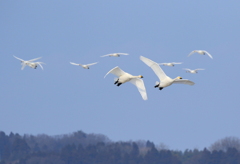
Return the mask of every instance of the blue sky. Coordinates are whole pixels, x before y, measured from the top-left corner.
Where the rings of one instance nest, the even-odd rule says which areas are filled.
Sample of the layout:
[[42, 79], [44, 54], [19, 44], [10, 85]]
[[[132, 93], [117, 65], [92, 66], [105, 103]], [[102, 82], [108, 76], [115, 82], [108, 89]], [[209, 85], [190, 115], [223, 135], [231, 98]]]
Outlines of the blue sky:
[[[70, 133], [81, 130], [87, 133], [102, 133], [114, 141], [145, 140], [153, 141], [157, 145], [161, 143], [168, 145], [170, 149], [177, 149], [181, 150], [197, 148], [202, 149], [227, 136], [240, 137], [239, 125], [240, 121], [239, 80], [240, 42], [240, 15], [239, 10], [240, 4], [237, 0], [226, 1], [222, 0], [204, 1], [175, 0], [171, 1], [152, 0], [148, 1], [127, 0], [115, 1], [110, 0], [96, 1], [64, 1], [58, 0], [44, 1], [13, 1], [0, 1], [0, 56], [1, 62], [0, 77], [0, 113], [0, 130], [8, 133], [12, 132], [22, 134], [43, 134], [54, 135]], [[194, 86], [176, 84], [159, 91], [153, 87], [158, 78], [138, 57], [142, 55], [157, 62], [183, 62], [183, 64], [172, 67], [161, 66], [166, 74], [173, 78], [180, 76], [196, 82]], [[119, 66], [123, 70], [134, 75], [142, 74], [149, 100], [143, 101], [135, 86], [129, 83], [116, 87], [113, 83], [114, 75], [109, 75], [104, 79], [104, 75], [115, 66]], [[42, 57], [39, 61], [46, 63], [43, 70], [26, 67], [22, 72], [20, 63], [13, 55], [26, 60]], [[197, 49], [207, 50], [213, 56], [213, 60], [206, 56], [195, 54], [190, 57], [186, 57], [191, 51]], [[131, 55], [117, 58], [107, 57], [103, 58], [99, 56], [120, 51]], [[68, 64], [70, 62], [81, 63], [85, 64], [99, 62], [88, 70]], [[188, 74], [182, 68], [202, 68], [207, 69], [196, 74]]]

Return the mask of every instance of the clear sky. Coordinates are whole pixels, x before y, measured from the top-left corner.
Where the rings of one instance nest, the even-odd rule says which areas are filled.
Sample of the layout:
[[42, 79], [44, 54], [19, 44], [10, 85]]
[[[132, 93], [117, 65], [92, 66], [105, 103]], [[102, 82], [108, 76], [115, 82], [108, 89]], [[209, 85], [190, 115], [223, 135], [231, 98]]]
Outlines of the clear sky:
[[[171, 149], [181, 150], [207, 147], [219, 139], [229, 136], [240, 137], [240, 102], [239, 98], [240, 42], [240, 2], [236, 0], [218, 0], [206, 1], [174, 0], [170, 1], [152, 0], [147, 1], [129, 0], [78, 1], [70, 0], [66, 1], [60, 0], [25, 0], [21, 1], [13, 0], [1, 0], [0, 5], [0, 57], [1, 63], [0, 76], [0, 130], [7, 133], [31, 134], [35, 135], [44, 133], [50, 135], [66, 134], [81, 130], [87, 133], [98, 133], [106, 135], [113, 141], [149, 140], [157, 144], [164, 143]], [[173, 78], [179, 76], [196, 82], [194, 86], [175, 84], [160, 91], [154, 88], [155, 83], [158, 79], [151, 69], [138, 58], [142, 55], [157, 62], [183, 62], [183, 64], [172, 67], [161, 66], [166, 74]], [[142, 75], [147, 90], [148, 100], [144, 102], [135, 86], [129, 83], [116, 87], [113, 80], [115, 76], [111, 74], [104, 79], [104, 75], [115, 66], [119, 66], [123, 70], [134, 75]], [[27, 67], [22, 71], [20, 63], [13, 55], [26, 60], [42, 57], [39, 61], [45, 62], [44, 70]], [[187, 57], [190, 52], [196, 49], [207, 50], [214, 58], [197, 54]], [[87, 70], [70, 64], [69, 62], [86, 64], [96, 62], [100, 62]], [[116, 52], [130, 53], [129, 55], [117, 58], [109, 57], [101, 58], [100, 56]], [[186, 73], [182, 68], [205, 68], [197, 74]]]

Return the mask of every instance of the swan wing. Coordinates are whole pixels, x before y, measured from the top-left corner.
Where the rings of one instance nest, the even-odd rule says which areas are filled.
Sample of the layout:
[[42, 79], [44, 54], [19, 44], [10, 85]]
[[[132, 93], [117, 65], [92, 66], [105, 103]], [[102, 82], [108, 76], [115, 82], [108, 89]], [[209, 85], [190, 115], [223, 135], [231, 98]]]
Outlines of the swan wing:
[[22, 71], [25, 67], [26, 65], [23, 61], [21, 69]]
[[182, 62], [172, 62], [172, 64], [182, 64]]
[[204, 51], [209, 57], [213, 59], [212, 55], [206, 51]]
[[147, 95], [144, 83], [142, 79], [135, 78], [133, 79], [132, 79], [128, 82], [130, 82], [136, 86], [141, 95], [144, 100], [145, 100], [149, 99], [147, 97]]
[[109, 54], [101, 56], [102, 57], [110, 56], [112, 54]]
[[140, 56], [140, 60], [141, 60], [147, 65], [152, 68], [152, 69], [158, 77], [160, 80], [161, 81], [167, 77], [168, 77], [161, 68], [158, 64], [158, 63], [155, 62], [149, 59], [142, 56]]
[[183, 70], [185, 70], [192, 71], [192, 70], [187, 68], [183, 68]]
[[195, 83], [187, 79], [175, 79], [173, 83], [180, 84], [194, 85]]
[[206, 69], [199, 68], [194, 70], [197, 70], [195, 71], [200, 70], [204, 70]]
[[15, 58], [23, 62], [24, 62], [24, 60], [17, 57], [13, 55]]
[[167, 63], [157, 63], [160, 65], [169, 64]]
[[27, 61], [31, 62], [35, 61], [43, 57], [38, 57], [40, 58], [37, 58], [29, 60]]
[[71, 62], [70, 63], [70, 64], [79, 66], [79, 64]]
[[190, 53], [188, 56], [188, 57], [195, 53], [197, 51], [195, 50], [194, 50], [191, 52]]
[[130, 54], [124, 53], [118, 53], [117, 54], [124, 55], [128, 55]]
[[43, 71], [43, 67], [42, 64], [46, 64], [42, 62], [36, 62], [36, 64], [40, 66], [42, 69]]
[[97, 64], [99, 62], [95, 62], [95, 63], [88, 64], [85, 66], [89, 66]]
[[126, 73], [127, 72], [125, 72], [122, 70], [117, 66], [116, 67], [110, 70], [104, 77], [104, 78], [110, 73], [111, 73], [119, 77], [120, 76]]

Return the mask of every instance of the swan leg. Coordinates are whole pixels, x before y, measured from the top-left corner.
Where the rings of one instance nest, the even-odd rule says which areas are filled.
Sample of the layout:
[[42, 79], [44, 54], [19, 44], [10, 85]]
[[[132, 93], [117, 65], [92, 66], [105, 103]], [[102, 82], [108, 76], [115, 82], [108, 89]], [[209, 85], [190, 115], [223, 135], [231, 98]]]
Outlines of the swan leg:
[[114, 84], [117, 84], [119, 79], [117, 79]]
[[123, 83], [118, 83], [117, 86], [119, 86]]
[[163, 88], [164, 87], [160, 87], [159, 90], [162, 90]]
[[154, 86], [156, 88], [160, 85], [158, 84]]

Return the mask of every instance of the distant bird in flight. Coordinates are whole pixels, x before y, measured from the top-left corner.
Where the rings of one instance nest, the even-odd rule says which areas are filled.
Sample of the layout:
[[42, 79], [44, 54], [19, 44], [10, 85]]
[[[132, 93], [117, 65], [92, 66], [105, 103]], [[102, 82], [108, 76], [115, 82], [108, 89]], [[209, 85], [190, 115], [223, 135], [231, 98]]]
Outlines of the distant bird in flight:
[[114, 57], [120, 57], [120, 55], [130, 55], [126, 53], [111, 53], [113, 54], [109, 54], [101, 56], [102, 57], [107, 57], [105, 56]]
[[43, 69], [42, 65], [40, 64], [46, 64], [42, 62], [33, 62], [35, 61], [41, 58], [41, 57], [33, 59], [26, 61], [15, 56], [14, 55], [15, 58], [21, 61], [21, 66], [22, 64], [21, 70], [22, 70], [26, 67], [24, 66], [28, 66], [32, 68], [36, 69], [38, 65]]
[[85, 65], [81, 64], [77, 64], [72, 62], [70, 62], [70, 64], [80, 66], [84, 68], [85, 69], [89, 69], [90, 66], [93, 65], [97, 64], [98, 62], [93, 63], [89, 64], [83, 64]]
[[210, 58], [214, 59], [213, 58], [207, 51], [203, 50], [195, 50], [191, 52], [188, 56], [189, 57], [191, 55], [195, 53], [199, 53], [201, 55], [206, 55], [207, 54]]
[[158, 63], [159, 65], [170, 66], [172, 67], [176, 64], [182, 64], [182, 62], [177, 62], [179, 63], [175, 62], [170, 62], [172, 63]]
[[194, 74], [198, 73], [198, 70], [203, 70], [205, 69], [200, 69], [202, 68], [192, 70], [187, 68], [184, 68], [184, 71], [185, 69], [187, 73], [191, 73]]
[[[141, 95], [144, 100], [147, 100], [147, 95], [143, 80], [139, 78], [143, 78], [143, 76], [142, 75], [136, 76], [130, 75], [132, 74], [127, 73], [122, 70], [121, 70], [118, 66], [114, 68], [109, 71], [104, 77], [104, 78], [110, 73], [114, 74], [115, 75], [119, 77], [116, 80], [115, 78], [115, 82], [114, 84], [118, 86], [119, 86], [124, 83], [129, 82], [130, 82], [136, 86]], [[126, 91], [126, 95], [128, 94]]]
[[157, 88], [158, 86], [159, 90], [162, 90], [164, 88], [169, 86], [175, 83], [179, 84], [183, 84], [194, 85], [195, 83], [187, 79], [181, 79], [183, 78], [179, 76], [174, 79], [171, 78], [166, 75], [159, 65], [159, 64], [149, 59], [142, 56], [140, 56], [140, 60], [141, 60], [147, 65], [151, 68], [158, 77], [160, 81], [161, 82], [156, 82], [156, 85], [153, 87]]

